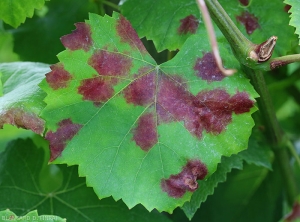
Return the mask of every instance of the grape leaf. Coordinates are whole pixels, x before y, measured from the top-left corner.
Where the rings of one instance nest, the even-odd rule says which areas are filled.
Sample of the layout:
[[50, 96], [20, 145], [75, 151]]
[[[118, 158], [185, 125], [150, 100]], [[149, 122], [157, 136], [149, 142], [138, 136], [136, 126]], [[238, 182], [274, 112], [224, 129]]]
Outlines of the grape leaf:
[[[248, 80], [241, 71], [231, 77], [224, 77], [217, 67], [211, 52], [205, 31], [191, 37], [173, 59], [159, 66], [147, 52], [130, 24], [124, 17], [117, 14], [101, 17], [90, 13], [90, 20], [76, 24], [76, 30], [60, 39], [67, 49], [58, 55], [60, 62], [52, 66], [50, 71], [40, 86], [47, 94], [45, 101], [47, 105], [41, 115], [46, 120], [48, 130], [45, 138], [50, 142], [51, 156], [50, 161], [72, 165], [79, 165], [79, 175], [86, 176], [88, 186], [92, 186], [100, 199], [111, 195], [117, 200], [122, 198], [129, 208], [141, 203], [149, 210], [156, 209], [169, 212], [190, 199], [193, 191], [198, 187], [196, 180], [208, 178], [215, 170], [223, 155], [229, 156], [246, 148], [251, 129], [254, 124], [250, 114], [256, 110], [254, 105], [256, 94]], [[224, 62], [225, 66], [238, 69], [239, 65], [227, 46], [220, 45], [221, 55], [226, 55]]]
[[[289, 23], [290, 25], [295, 27], [296, 29], [295, 33], [300, 37], [300, 14], [299, 9], [300, 5], [299, 1], [295, 0], [284, 0], [284, 3], [290, 5], [291, 7], [288, 12], [290, 13], [290, 21]], [[299, 43], [300, 45], [300, 41], [299, 39]]]
[[[18, 55], [13, 52], [13, 36], [11, 33], [4, 31], [2, 27], [1, 26], [1, 20], [0, 23], [0, 62], [8, 62], [17, 61], [18, 59]], [[1, 97], [1, 93], [0, 91], [0, 95]]]
[[[138, 0], [128, 0], [121, 5], [121, 12], [133, 25], [140, 37], [144, 37], [153, 40], [158, 52], [166, 49], [173, 50], [180, 49], [187, 38], [193, 33], [199, 32], [199, 29], [206, 29], [201, 20], [198, 7], [195, 0], [183, 0], [171, 1], [165, 0], [157, 1], [150, 1], [146, 4], [140, 4]], [[268, 1], [270, 0], [255, 1], [251, 1], [251, 4], [244, 6], [241, 2], [246, 2], [235, 0], [236, 1], [220, 0], [219, 2], [245, 36], [257, 44], [264, 42], [273, 35], [278, 36], [275, 52], [276, 55], [285, 55], [291, 48], [291, 36], [293, 36], [293, 32], [292, 28], [288, 26], [288, 15], [284, 10], [284, 5], [281, 0]], [[194, 31], [181, 35], [179, 31], [181, 26], [186, 30], [192, 29]], [[186, 23], [183, 19], [192, 15], [194, 19], [187, 19]], [[197, 27], [193, 24], [196, 19], [199, 23]], [[220, 38], [224, 38], [219, 35], [220, 31], [216, 29], [217, 34]], [[269, 10], [274, 12], [270, 18]]]
[[187, 38], [196, 32], [199, 26], [205, 26], [201, 21], [199, 10], [196, 5], [194, 0], [188, 0], [184, 1], [180, 0], [168, 1], [169, 0], [153, 1], [146, 1], [142, 4], [137, 0], [129, 0], [121, 5], [121, 12], [130, 22], [141, 38], [146, 36], [148, 40], [153, 40], [154, 43], [158, 52], [162, 51], [166, 49], [173, 50], [180, 49]]
[[2, 220], [3, 221], [22, 221], [26, 222], [30, 221], [47, 222], [65, 222], [66, 220], [67, 219], [63, 219], [57, 216], [51, 215], [38, 215], [38, 212], [35, 210], [27, 213], [26, 215], [22, 216], [18, 216], [14, 213], [11, 211], [7, 209], [8, 210], [0, 211], [0, 217]]
[[1, 7], [0, 14], [0, 19], [1, 19], [8, 24], [14, 27], [15, 28], [19, 26], [20, 24], [25, 22], [26, 17], [32, 17], [34, 13], [34, 9], [40, 9], [44, 6], [45, 0], [28, 0], [24, 1], [12, 0], [2, 0], [0, 3], [0, 9]]
[[140, 205], [130, 210], [126, 206], [122, 201], [115, 202], [111, 197], [103, 200], [99, 200], [91, 188], [86, 188], [84, 179], [78, 177], [77, 171], [77, 167], [68, 167], [64, 165], [48, 165], [46, 160], [50, 157], [45, 152], [43, 148], [37, 148], [30, 139], [25, 140], [19, 139], [10, 143], [5, 151], [0, 154], [0, 193], [1, 199], [0, 206], [0, 210], [10, 209], [18, 215], [25, 215], [33, 209], [37, 209], [39, 214], [48, 215], [48, 214], [55, 215], [65, 218], [69, 221], [99, 221], [99, 217], [103, 221], [145, 221], [149, 222], [153, 221], [165, 222], [169, 221], [165, 216], [156, 212], [148, 212]]
[[3, 128], [3, 124], [10, 124], [27, 129], [29, 129], [38, 134], [42, 134], [44, 131], [44, 121], [38, 116], [45, 105], [43, 101], [45, 94], [38, 86], [38, 85], [44, 77], [45, 73], [49, 72], [49, 65], [40, 63], [20, 62], [16, 62], [12, 63], [4, 63], [0, 64], [0, 72], [2, 73], [3, 89], [4, 94], [0, 99], [0, 128]]

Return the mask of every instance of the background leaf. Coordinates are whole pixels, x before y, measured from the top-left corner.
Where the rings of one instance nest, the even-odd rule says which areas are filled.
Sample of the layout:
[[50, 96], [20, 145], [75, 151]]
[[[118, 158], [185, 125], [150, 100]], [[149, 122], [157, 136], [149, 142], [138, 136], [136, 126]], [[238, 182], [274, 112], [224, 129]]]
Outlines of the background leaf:
[[0, 99], [0, 128], [2, 128], [4, 124], [11, 124], [20, 127], [32, 130], [34, 133], [42, 134], [44, 130], [44, 121], [38, 116], [45, 105], [43, 101], [45, 94], [38, 86], [39, 82], [45, 77], [45, 73], [49, 72], [49, 65], [38, 63], [28, 63], [17, 62], [13, 63], [4, 63], [0, 64], [0, 72], [2, 73], [3, 91], [4, 95]]
[[[192, 193], [197, 187], [196, 179], [202, 179], [211, 175], [215, 170], [223, 155], [229, 156], [246, 148], [253, 123], [251, 113], [255, 110], [254, 99], [257, 95], [241, 71], [229, 78], [224, 78], [217, 68], [212, 56], [205, 32], [190, 38], [173, 60], [158, 66], [145, 49], [132, 27], [124, 17], [114, 14], [113, 18], [106, 16], [102, 17], [92, 14], [87, 22], [76, 24], [77, 30], [61, 39], [67, 50], [58, 55], [60, 63], [52, 66], [41, 86], [48, 94], [45, 100], [47, 106], [41, 115], [47, 122], [48, 131], [45, 138], [50, 141], [51, 159], [54, 163], [66, 163], [70, 165], [79, 165], [79, 175], [87, 177], [87, 184], [93, 187], [100, 199], [111, 195], [117, 200], [122, 198], [129, 208], [141, 203], [149, 210], [156, 209], [169, 212], [190, 199]], [[236, 68], [240, 67], [234, 57], [228, 56], [224, 60], [225, 66]], [[221, 55], [231, 55], [230, 49], [220, 45]], [[187, 175], [187, 180], [183, 179]]]
[[5, 152], [0, 153], [0, 194], [1, 198], [0, 205], [0, 210], [10, 209], [20, 216], [24, 215], [36, 208], [40, 215], [57, 215], [63, 218], [67, 218], [67, 221], [96, 221], [100, 218], [104, 221], [155, 221], [169, 221], [167, 218], [154, 211], [151, 214], [141, 207], [143, 206], [138, 206], [133, 209], [129, 210], [122, 201], [115, 202], [111, 197], [103, 200], [99, 200], [91, 188], [87, 188], [84, 179], [77, 176], [77, 167], [67, 167], [64, 165], [59, 166], [53, 165], [48, 165], [47, 162], [49, 155], [45, 154], [42, 148], [36, 148], [32, 141], [28, 139], [26, 140], [17, 140], [10, 143]]
[[[172, 1], [163, 0], [158, 2], [150, 1], [146, 4], [139, 4], [138, 0], [127, 0], [121, 7], [121, 12], [133, 25], [140, 37], [144, 37], [153, 40], [158, 52], [165, 49], [172, 50], [180, 49], [187, 38], [191, 33], [183, 35], [179, 35], [178, 30], [181, 24], [180, 20], [189, 15], [193, 15], [202, 22], [196, 2], [192, 0], [176, 1]], [[277, 43], [275, 49], [275, 55], [285, 55], [291, 48], [291, 42], [293, 39], [293, 29], [288, 26], [288, 15], [284, 10], [285, 5], [279, 0], [270, 1], [266, 0], [258, 1], [259, 0], [248, 1], [247, 7], [240, 2], [247, 2], [235, 0], [234, 1], [220, 0], [219, 2], [233, 21], [247, 38], [257, 44], [264, 42], [273, 35], [278, 36]], [[227, 40], [221, 35], [219, 30], [215, 27], [219, 42]], [[196, 34], [200, 29], [205, 30], [204, 24], [200, 21]], [[269, 10], [273, 11], [271, 20]], [[184, 23], [187, 24], [194, 24], [192, 23]]]
[[32, 17], [34, 13], [34, 9], [39, 9], [43, 6], [45, 1], [43, 0], [28, 0], [24, 1], [12, 0], [2, 0], [0, 3], [0, 9], [1, 7], [0, 14], [0, 19], [1, 19], [8, 24], [14, 27], [15, 28], [19, 26], [20, 24], [25, 22], [26, 17]]
[[162, 51], [166, 49], [173, 50], [180, 49], [187, 38], [197, 31], [199, 25], [202, 29], [204, 25], [201, 21], [199, 10], [196, 5], [194, 0], [184, 0], [186, 1], [178, 0], [170, 1], [166, 0], [156, 1], [146, 1], [142, 4], [137, 0], [128, 0], [123, 4], [121, 6], [121, 12], [130, 22], [141, 38], [145, 37], [149, 40], [153, 40], [155, 46], [158, 52]]
[[22, 216], [18, 216], [11, 211], [7, 209], [8, 210], [0, 211], [0, 217], [2, 220], [3, 221], [25, 221], [23, 222], [31, 221], [56, 222], [65, 222], [66, 220], [67, 219], [63, 219], [57, 216], [51, 215], [38, 215], [38, 212], [35, 210], [27, 213], [26, 215]]
[[[284, 4], [285, 3], [291, 6], [291, 7], [288, 11], [290, 14], [290, 21], [289, 23], [290, 25], [295, 27], [296, 29], [295, 33], [299, 36], [298, 37], [300, 36], [300, 14], [299, 9], [300, 5], [299, 1], [295, 0], [284, 0]], [[299, 43], [300, 45], [300, 42]]]

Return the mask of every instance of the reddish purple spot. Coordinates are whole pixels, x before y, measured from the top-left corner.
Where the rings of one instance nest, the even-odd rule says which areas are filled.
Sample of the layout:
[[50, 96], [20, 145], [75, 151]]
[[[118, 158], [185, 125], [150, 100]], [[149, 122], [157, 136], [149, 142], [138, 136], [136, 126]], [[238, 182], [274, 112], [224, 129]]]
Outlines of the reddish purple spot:
[[63, 64], [62, 63], [58, 63], [56, 64], [50, 66], [50, 67], [52, 71], [46, 74], [46, 80], [47, 82], [50, 86], [52, 88], [55, 90], [60, 89], [58, 88], [63, 88], [67, 87], [68, 82], [72, 79], [72, 75], [67, 71], [64, 68]]
[[158, 141], [157, 129], [156, 122], [154, 115], [152, 113], [148, 113], [143, 115], [139, 118], [137, 126], [134, 130], [134, 134], [133, 139], [136, 143], [142, 150], [147, 151], [153, 147]]
[[248, 6], [249, 4], [249, 0], [239, 0], [240, 3], [244, 6]]
[[78, 93], [82, 95], [84, 100], [88, 100], [92, 101], [96, 103], [100, 102], [104, 102], [106, 101], [113, 96], [114, 92], [113, 88], [112, 87], [113, 84], [101, 77], [94, 77], [94, 78], [82, 80], [80, 85], [78, 88]]
[[117, 28], [117, 32], [120, 37], [122, 42], [125, 42], [130, 44], [131, 48], [136, 49], [136, 48], [140, 50], [141, 52], [146, 53], [147, 51], [137, 34], [135, 30], [133, 28], [130, 23], [124, 16], [120, 15], [120, 17], [117, 23], [116, 30]]
[[227, 125], [232, 121], [232, 112], [239, 114], [250, 111], [250, 108], [254, 106], [254, 101], [250, 100], [248, 94], [244, 92], [238, 92], [232, 97], [224, 90], [218, 89], [207, 91], [200, 91], [197, 96], [192, 95], [189, 91], [187, 91], [183, 85], [168, 78], [164, 77], [161, 81], [159, 86], [157, 99], [160, 106], [157, 113], [158, 113], [159, 122], [163, 121], [167, 118], [167, 122], [172, 119], [168, 116], [172, 116], [175, 121], [184, 121], [185, 126], [189, 132], [200, 139], [202, 136], [202, 131], [205, 129], [208, 133], [218, 134], [225, 130]]
[[285, 5], [284, 10], [285, 12], [289, 13], [290, 8], [291, 10], [291, 5]]
[[278, 60], [280, 61], [271, 61], [270, 64], [270, 69], [272, 70], [280, 67], [291, 63], [295, 61], [289, 60], [291, 61], [282, 61]]
[[19, 108], [12, 108], [0, 114], [0, 128], [2, 129], [4, 124], [9, 124], [26, 129], [32, 130], [34, 132], [38, 134], [42, 134], [44, 131], [44, 126], [45, 122], [35, 114], [27, 111], [27, 112]]
[[150, 71], [149, 67], [144, 67], [139, 70], [139, 74], [134, 77], [138, 78], [130, 84], [124, 91], [124, 96], [127, 102], [128, 103], [132, 103], [135, 105], [141, 105], [139, 106], [147, 105], [153, 102], [154, 102], [155, 86], [155, 82], [156, 74], [155, 70], [149, 73], [146, 73]]
[[198, 29], [199, 22], [197, 18], [193, 15], [190, 15], [180, 20], [181, 24], [179, 28], [178, 29], [178, 33], [182, 35], [183, 34], [192, 33], [192, 34], [196, 33], [197, 27]]
[[59, 127], [56, 132], [48, 131], [45, 137], [49, 142], [50, 144], [50, 153], [51, 151], [50, 161], [52, 161], [61, 155], [61, 154], [68, 142], [69, 141], [73, 138], [82, 127], [82, 125], [73, 123], [71, 119], [64, 119], [58, 123]]
[[204, 53], [202, 58], [197, 58], [196, 62], [194, 66], [194, 70], [196, 71], [196, 75], [203, 79], [203, 80], [207, 80], [209, 82], [216, 81], [220, 81], [225, 77], [220, 70], [217, 65], [214, 57], [212, 53], [208, 52], [209, 53]]
[[292, 212], [288, 215], [286, 216], [284, 221], [286, 222], [290, 222], [295, 221], [298, 219], [300, 219], [300, 205], [297, 201], [293, 206]]
[[256, 29], [260, 27], [258, 23], [258, 18], [246, 11], [244, 11], [240, 16], [236, 16], [236, 19], [245, 26], [247, 34], [252, 34]]
[[186, 192], [187, 191], [193, 192], [198, 189], [198, 185], [197, 180], [200, 180], [204, 179], [208, 172], [206, 166], [201, 161], [197, 160], [190, 160], [183, 168], [181, 172], [175, 175], [171, 175], [168, 179], [162, 179], [161, 182], [161, 187], [163, 191], [167, 193], [170, 197], [179, 198], [183, 196]]
[[[116, 77], [129, 75], [128, 74], [132, 65], [132, 59], [127, 56], [120, 54], [116, 52], [109, 52], [104, 50], [100, 50], [95, 52], [89, 60], [88, 63], [91, 66], [97, 71], [100, 76], [107, 76]], [[114, 80], [117, 81], [117, 79]]]
[[92, 44], [91, 34], [90, 27], [88, 24], [84, 23], [77, 23], [75, 24], [76, 28], [72, 33], [61, 37], [61, 41], [63, 45], [67, 48], [71, 50], [75, 50], [82, 49], [87, 52], [90, 48]]

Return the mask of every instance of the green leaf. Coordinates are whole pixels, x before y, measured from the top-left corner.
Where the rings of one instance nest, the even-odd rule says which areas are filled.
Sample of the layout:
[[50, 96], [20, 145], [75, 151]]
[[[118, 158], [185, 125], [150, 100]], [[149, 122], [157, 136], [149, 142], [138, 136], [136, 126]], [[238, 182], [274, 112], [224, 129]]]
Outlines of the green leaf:
[[[148, 3], [140, 4], [138, 0], [127, 0], [121, 7], [121, 12], [132, 24], [138, 33], [140, 37], [145, 37], [153, 41], [158, 51], [166, 49], [173, 50], [180, 49], [185, 41], [192, 33], [190, 32], [181, 36], [178, 31], [182, 23], [179, 21], [187, 16], [192, 15], [199, 21], [203, 20], [199, 15], [199, 10], [194, 0], [181, 0], [171, 1], [165, 0], [157, 1], [148, 1]], [[219, 2], [228, 14], [234, 23], [235, 23], [245, 36], [257, 44], [262, 43], [274, 35], [279, 37], [274, 51], [275, 55], [285, 55], [291, 48], [291, 44], [293, 33], [293, 29], [288, 26], [288, 15], [284, 10], [284, 5], [281, 0], [268, 1], [270, 0], [254, 1], [250, 1], [249, 6], [244, 6], [237, 0], [233, 1], [223, 0], [219, 0]], [[190, 22], [183, 23], [187, 30], [193, 26], [193, 20], [186, 20]], [[205, 30], [205, 25], [201, 22], [200, 21], [195, 33], [199, 33], [199, 29]], [[219, 41], [224, 37], [220, 35], [220, 31], [215, 28], [216, 32], [219, 37]], [[273, 12], [270, 20], [270, 11]], [[243, 25], [239, 20], [244, 21]]]
[[8, 24], [14, 27], [15, 28], [19, 26], [20, 24], [25, 22], [26, 17], [32, 17], [34, 13], [34, 9], [40, 9], [43, 7], [45, 0], [28, 0], [24, 1], [14, 0], [2, 0], [0, 3], [0, 9], [1, 7], [0, 14], [0, 19], [1, 19]]
[[45, 7], [46, 12], [45, 15], [36, 15], [31, 19], [30, 19], [23, 24], [16, 30], [12, 31], [14, 38], [14, 50], [20, 57], [24, 61], [32, 61], [52, 64], [57, 62], [56, 55], [64, 49], [59, 39], [63, 35], [65, 35], [68, 30], [72, 30], [76, 21], [84, 21], [88, 16], [88, 12], [95, 12], [96, 8], [94, 1], [86, 0], [80, 0], [76, 1], [70, 0], [52, 0], [46, 2]]
[[38, 215], [38, 213], [36, 210], [28, 212], [26, 215], [22, 216], [18, 216], [14, 213], [8, 209], [7, 210], [1, 211], [0, 212], [0, 217], [2, 220], [3, 221], [22, 221], [26, 222], [30, 221], [45, 222], [65, 222], [66, 220], [67, 219], [63, 219], [57, 216], [51, 215]]
[[[0, 22], [0, 62], [8, 62], [17, 61], [18, 59], [18, 55], [13, 52], [13, 36], [11, 33], [4, 31], [1, 27], [1, 20]], [[0, 97], [1, 95], [1, 89], [0, 91]], [[1, 86], [1, 82], [0, 84]]]
[[153, 40], [154, 43], [158, 52], [165, 50], [165, 49], [174, 50], [180, 49], [187, 38], [197, 31], [198, 26], [205, 27], [201, 20], [199, 11], [194, 0], [176, 0], [170, 1], [166, 0], [156, 1], [145, 1], [141, 5], [139, 0], [128, 0], [123, 4], [121, 6], [121, 12], [131, 23], [133, 27], [137, 32], [139, 34], [140, 38], [145, 37], [149, 40]]
[[293, 40], [293, 35], [294, 31], [288, 24], [289, 20], [288, 15], [284, 10], [285, 4], [280, 0], [275, 0], [271, 1], [267, 0], [255, 1], [249, 1], [248, 6], [244, 6], [240, 3], [245, 1], [231, 1], [221, 0], [220, 3], [225, 10], [233, 21], [245, 36], [253, 42], [253, 43], [258, 44], [264, 42], [272, 36], [277, 36], [278, 38], [275, 49], [273, 54], [276, 56], [282, 56], [287, 54], [287, 52], [291, 50], [291, 43]]
[[37, 209], [40, 215], [57, 215], [70, 221], [99, 221], [100, 217], [102, 221], [145, 221], [149, 222], [164, 221], [170, 221], [164, 216], [154, 211], [149, 213], [140, 205], [130, 211], [122, 201], [115, 202], [111, 197], [103, 200], [99, 200], [91, 188], [87, 188], [84, 179], [77, 176], [77, 167], [68, 167], [64, 165], [59, 166], [55, 165], [47, 165], [47, 156], [42, 148], [37, 148], [30, 139], [25, 140], [17, 140], [10, 143], [5, 152], [0, 153], [0, 193], [1, 199], [0, 206], [0, 210], [11, 209], [18, 215], [25, 215], [33, 209]]
[[[291, 17], [289, 24], [294, 27], [296, 28], [295, 34], [297, 34], [299, 38], [300, 36], [300, 11], [299, 13], [300, 2], [296, 0], [284, 0], [284, 3], [290, 5], [291, 7], [289, 11], [288, 11], [290, 14], [290, 19]], [[299, 43], [300, 45], [300, 41], [299, 39]]]
[[2, 74], [3, 91], [4, 95], [0, 99], [0, 128], [3, 128], [3, 124], [11, 124], [20, 127], [32, 130], [34, 133], [42, 134], [44, 130], [44, 121], [38, 116], [45, 105], [43, 101], [45, 94], [38, 86], [41, 80], [45, 77], [45, 73], [49, 72], [49, 65], [39, 63], [21, 62], [16, 62], [12, 63], [4, 63], [0, 64], [0, 71]]
[[[70, 165], [79, 165], [79, 175], [86, 176], [88, 186], [92, 186], [100, 199], [111, 195], [117, 200], [122, 198], [129, 208], [141, 203], [149, 210], [155, 208], [161, 211], [172, 212], [177, 206], [181, 206], [191, 198], [192, 192], [197, 189], [197, 179], [205, 179], [214, 173], [222, 156], [229, 156], [246, 148], [251, 129], [254, 124], [250, 114], [255, 111], [254, 99], [257, 95], [249, 82], [241, 71], [231, 77], [224, 77], [217, 68], [205, 32], [192, 36], [173, 59], [159, 66], [147, 52], [129, 22], [122, 16], [115, 14], [112, 18], [108, 16], [102, 17], [92, 14], [87, 22], [75, 24], [77, 28], [72, 34], [62, 37], [62, 42], [67, 49], [58, 55], [60, 63], [50, 66], [52, 70], [40, 86], [48, 94], [44, 101], [48, 104], [41, 114], [47, 123], [46, 139], [50, 141], [51, 159], [54, 163], [66, 163]], [[239, 65], [228, 48], [221, 44], [220, 49], [222, 55], [228, 55], [224, 61], [225, 66], [238, 69]]]
[[264, 139], [261, 135], [262, 131], [256, 128], [254, 128], [252, 133], [249, 139], [248, 149], [243, 151], [239, 153], [239, 156], [249, 164], [254, 164], [258, 166], [264, 167], [270, 170], [272, 170], [272, 162], [274, 158], [273, 157], [274, 155], [269, 144]]
[[186, 202], [183, 206], [182, 208], [187, 217], [191, 220], [196, 212], [200, 207], [203, 202], [205, 202], [208, 196], [213, 194], [215, 189], [219, 183], [226, 181], [227, 177], [227, 173], [231, 172], [232, 169], [240, 169], [240, 171], [243, 167], [243, 161], [240, 155], [234, 155], [230, 157], [223, 157], [221, 163], [219, 163], [218, 167], [215, 173], [209, 178], [205, 181], [201, 181], [199, 184], [201, 188], [201, 189], [197, 190], [193, 195], [190, 202]]

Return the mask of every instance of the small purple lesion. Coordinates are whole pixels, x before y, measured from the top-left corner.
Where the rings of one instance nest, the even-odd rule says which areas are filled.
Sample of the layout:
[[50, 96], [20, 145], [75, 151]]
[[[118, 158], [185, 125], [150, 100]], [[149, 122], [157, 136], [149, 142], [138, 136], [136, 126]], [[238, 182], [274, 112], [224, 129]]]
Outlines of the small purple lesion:
[[240, 4], [244, 6], [248, 6], [249, 4], [249, 0], [239, 0]]
[[61, 63], [56, 63], [58, 64], [51, 65], [50, 68], [52, 71], [46, 74], [46, 80], [52, 89], [56, 90], [62, 88], [66, 88], [68, 85], [69, 81], [73, 78], [71, 74], [67, 71], [65, 69], [63, 64]]
[[236, 16], [236, 18], [240, 23], [244, 25], [246, 30], [247, 34], [251, 35], [256, 29], [260, 28], [260, 26], [258, 22], [258, 18], [256, 17], [252, 14], [247, 11], [245, 11], [240, 14], [242, 15]]
[[141, 52], [144, 53], [148, 52], [147, 51], [142, 42], [135, 31], [130, 23], [124, 16], [120, 15], [120, 17], [117, 22], [116, 28], [117, 32], [121, 39], [121, 43], [122, 42], [128, 43], [133, 49], [137, 49]]
[[0, 128], [3, 128], [4, 123], [5, 124], [9, 124], [22, 128], [30, 130], [38, 134], [42, 134], [44, 132], [44, 128], [45, 122], [34, 113], [27, 111], [24, 110], [20, 108], [12, 108], [0, 113]]
[[72, 33], [61, 37], [61, 41], [63, 45], [67, 48], [71, 50], [75, 50], [82, 49], [87, 52], [90, 48], [92, 44], [91, 32], [90, 27], [88, 24], [81, 22], [82, 23], [77, 23], [75, 24], [76, 28]]
[[203, 57], [201, 58], [197, 58], [196, 62], [194, 66], [194, 70], [196, 71], [196, 75], [204, 80], [207, 80], [207, 82], [218, 81], [224, 80], [225, 76], [218, 67], [215, 59], [212, 53], [210, 52], [207, 53], [203, 53]]
[[158, 137], [156, 119], [154, 114], [152, 113], [146, 113], [141, 116], [138, 121], [137, 126], [133, 131], [133, 139], [138, 146], [143, 150], [145, 151], [149, 151], [158, 141]]
[[191, 34], [195, 34], [197, 29], [199, 25], [199, 21], [194, 15], [190, 15], [180, 20], [180, 24], [181, 23], [178, 29], [178, 33], [181, 35], [191, 33]]
[[50, 157], [50, 161], [52, 161], [59, 157], [65, 148], [68, 142], [69, 141], [75, 136], [82, 127], [82, 125], [80, 124], [73, 123], [71, 119], [69, 117], [68, 119], [64, 119], [59, 122], [58, 124], [59, 128], [55, 132], [51, 131], [48, 131], [45, 137], [49, 142], [50, 144], [50, 150], [51, 154]]
[[[119, 77], [128, 75], [132, 66], [132, 59], [129, 57], [124, 55], [117, 52], [109, 52], [104, 49], [102, 50], [98, 50], [92, 55], [88, 61], [88, 64], [91, 66], [97, 71], [100, 76], [104, 76]], [[117, 78], [114, 79], [117, 80]]]
[[203, 180], [208, 173], [208, 171], [206, 165], [199, 160], [191, 160], [183, 167], [181, 172], [175, 175], [171, 175], [168, 179], [162, 179], [161, 181], [161, 185], [162, 191], [166, 192], [170, 197], [177, 198], [181, 198], [187, 191], [192, 192], [196, 191], [198, 188], [198, 184], [197, 180]]
[[79, 91], [77, 92], [83, 96], [83, 100], [87, 100], [92, 101], [97, 105], [97, 104], [105, 102], [111, 98], [114, 94], [113, 84], [111, 83], [109, 78], [99, 77], [101, 76], [96, 76], [94, 77], [89, 79], [85, 79], [81, 81], [80, 85], [77, 90]]

